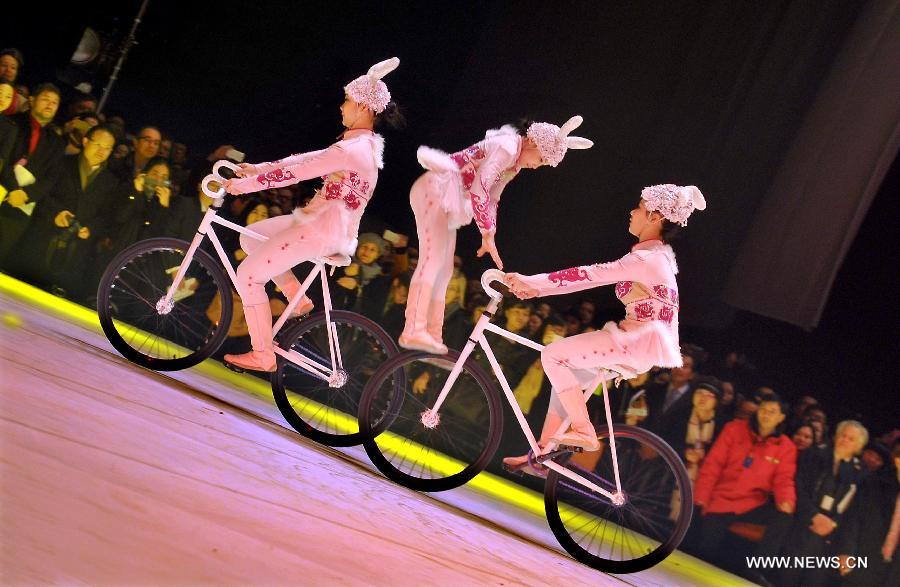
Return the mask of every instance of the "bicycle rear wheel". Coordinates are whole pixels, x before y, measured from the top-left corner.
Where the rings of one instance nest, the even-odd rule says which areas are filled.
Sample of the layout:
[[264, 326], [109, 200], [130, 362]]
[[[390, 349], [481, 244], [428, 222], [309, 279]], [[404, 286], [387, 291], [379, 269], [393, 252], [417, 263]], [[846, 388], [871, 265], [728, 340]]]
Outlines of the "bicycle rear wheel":
[[[166, 294], [190, 244], [175, 238], [154, 238], [138, 242], [119, 253], [105, 270], [98, 289], [97, 306], [101, 327], [113, 346], [125, 357], [138, 365], [160, 371], [178, 370], [193, 366], [210, 356], [224, 342], [232, 317], [232, 289], [225, 273], [210, 255], [198, 249], [195, 253], [169, 309], [160, 303]], [[218, 304], [212, 304], [218, 296]]]
[[[331, 321], [335, 325], [343, 366], [341, 381], [328, 382], [280, 356], [271, 379], [274, 398], [277, 406], [287, 422], [299, 433], [318, 442], [331, 446], [354, 446], [361, 442], [357, 416], [360, 400], [365, 384], [380, 365], [399, 352], [395, 342], [379, 325], [359, 314], [347, 311], [330, 311]], [[291, 349], [329, 369], [332, 363], [325, 312], [318, 312], [302, 320], [279, 337], [279, 344], [282, 348]]]
[[429, 420], [427, 416], [459, 356], [459, 351], [452, 350], [446, 355], [434, 355], [418, 351], [402, 353], [380, 367], [367, 384], [359, 409], [360, 426], [364, 448], [375, 466], [390, 479], [409, 488], [420, 491], [441, 491], [457, 487], [469, 481], [483, 469], [496, 451], [502, 435], [502, 414], [499, 397], [489, 378], [473, 360], [467, 360], [440, 409], [437, 418]]
[[[623, 425], [614, 428], [620, 478], [625, 500], [622, 505], [614, 505], [610, 499], [592, 491], [550, 469], [545, 488], [545, 508], [550, 527], [562, 546], [576, 559], [598, 570], [614, 573], [630, 573], [646, 569], [662, 561], [680, 544], [689, 526], [692, 514], [692, 492], [686, 469], [675, 451], [660, 438], [641, 428]], [[600, 453], [583, 453], [561, 457], [555, 462], [615, 493], [615, 481], [610, 453], [608, 429], [605, 425], [597, 430], [602, 446]]]

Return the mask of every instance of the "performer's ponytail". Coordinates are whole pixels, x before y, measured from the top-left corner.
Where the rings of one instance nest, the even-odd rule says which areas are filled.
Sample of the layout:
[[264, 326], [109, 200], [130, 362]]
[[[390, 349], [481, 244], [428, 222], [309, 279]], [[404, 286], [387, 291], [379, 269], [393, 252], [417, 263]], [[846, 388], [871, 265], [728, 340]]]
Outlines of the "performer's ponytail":
[[403, 130], [406, 126], [406, 119], [399, 105], [395, 101], [390, 101], [382, 112], [375, 116], [375, 127], [380, 129], [386, 125], [389, 128], [395, 130]]

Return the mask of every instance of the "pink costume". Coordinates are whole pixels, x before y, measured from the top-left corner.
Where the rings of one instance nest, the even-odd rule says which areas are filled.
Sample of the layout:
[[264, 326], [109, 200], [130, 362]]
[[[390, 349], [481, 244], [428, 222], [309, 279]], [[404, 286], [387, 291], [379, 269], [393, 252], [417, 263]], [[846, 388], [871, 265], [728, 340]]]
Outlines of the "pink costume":
[[[236, 285], [244, 305], [253, 351], [245, 355], [226, 355], [224, 360], [240, 367], [271, 371], [275, 365], [272, 336], [272, 316], [264, 285], [271, 279], [290, 300], [299, 292], [300, 284], [291, 270], [295, 265], [314, 258], [333, 255], [351, 255], [355, 251], [360, 220], [374, 190], [382, 163], [384, 139], [370, 129], [352, 129], [344, 132], [341, 140], [323, 150], [293, 155], [282, 160], [253, 165], [248, 177], [227, 181], [228, 193], [241, 194], [286, 186], [321, 176], [324, 183], [307, 206], [285, 215], [254, 223], [251, 228], [269, 238], [263, 242], [241, 235], [241, 246], [248, 255], [236, 270]], [[384, 110], [391, 97], [380, 78], [397, 67], [400, 61], [394, 58], [375, 65], [369, 71], [346, 86], [345, 91], [351, 99], [379, 114]], [[297, 308], [311, 309], [311, 302], [305, 299]]]
[[[616, 261], [577, 267], [533, 276], [510, 275], [524, 286], [537, 290], [540, 296], [569, 293], [615, 283], [615, 294], [625, 306], [626, 316], [620, 323], [609, 322], [600, 330], [558, 340], [546, 346], [541, 355], [542, 365], [556, 393], [552, 394], [549, 411], [541, 436], [545, 444], [567, 414], [571, 419], [571, 432], [551, 437], [558, 444], [578, 445], [588, 450], [599, 450], [599, 443], [587, 415], [581, 390], [594, 379], [591, 369], [603, 368], [628, 379], [656, 367], [682, 366], [678, 330], [679, 295], [675, 276], [678, 272], [674, 251], [660, 240], [652, 239], [635, 244], [630, 253]], [[705, 199], [696, 187], [666, 184], [647, 188], [641, 194], [648, 214], [655, 211], [671, 222], [684, 225], [693, 209], [705, 209]], [[507, 465], [518, 466], [527, 460], [521, 456], [503, 460]]]
[[[525, 140], [512, 126], [506, 125], [499, 129], [488, 131], [484, 140], [456, 153], [449, 155], [441, 151], [423, 146], [418, 149], [417, 156], [420, 163], [428, 171], [417, 179], [411, 188], [410, 199], [416, 220], [419, 245], [419, 261], [411, 281], [406, 312], [406, 325], [399, 341], [402, 347], [442, 353], [448, 352], [442, 341], [446, 291], [452, 274], [457, 229], [474, 221], [483, 236], [496, 233], [498, 207], [503, 190], [519, 171], [518, 162]], [[563, 159], [567, 148], [588, 148], [593, 144], [586, 139], [567, 135], [581, 124], [581, 117], [575, 116], [561, 128], [548, 123], [533, 123], [526, 133], [537, 145], [548, 164], [555, 166]]]

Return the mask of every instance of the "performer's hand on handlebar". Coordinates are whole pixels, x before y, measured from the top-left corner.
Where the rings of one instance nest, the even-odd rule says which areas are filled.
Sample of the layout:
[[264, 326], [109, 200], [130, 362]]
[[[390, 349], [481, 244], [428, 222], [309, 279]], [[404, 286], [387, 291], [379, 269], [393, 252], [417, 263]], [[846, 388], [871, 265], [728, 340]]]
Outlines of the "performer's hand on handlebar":
[[235, 173], [237, 177], [242, 178], [252, 176], [258, 174], [254, 165], [247, 163], [241, 163], [237, 166], [241, 169]]
[[476, 253], [477, 257], [481, 257], [487, 252], [491, 257], [498, 269], [503, 270], [503, 264], [496, 247], [493, 233], [488, 234], [484, 234], [482, 238], [482, 245]]
[[513, 294], [520, 299], [528, 299], [540, 296], [539, 295], [539, 290], [527, 284], [522, 280], [522, 276], [517, 273], [507, 273], [504, 280], [505, 283]]

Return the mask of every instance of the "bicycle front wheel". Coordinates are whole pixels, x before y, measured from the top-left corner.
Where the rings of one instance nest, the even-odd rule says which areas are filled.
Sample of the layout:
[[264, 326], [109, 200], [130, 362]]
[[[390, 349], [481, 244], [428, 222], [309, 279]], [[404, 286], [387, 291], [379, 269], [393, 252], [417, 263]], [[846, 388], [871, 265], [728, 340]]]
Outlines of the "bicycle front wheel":
[[[553, 470], [549, 471], [545, 489], [545, 508], [550, 527], [560, 543], [574, 558], [598, 570], [613, 573], [631, 573], [647, 569], [662, 561], [680, 544], [689, 526], [692, 514], [692, 492], [687, 472], [676, 452], [656, 435], [637, 427], [623, 425], [614, 427], [615, 443], [624, 503], [618, 504]], [[597, 431], [602, 447], [599, 453], [583, 453], [561, 457], [554, 462], [613, 493], [616, 488], [608, 427], [604, 426]]]
[[[286, 421], [299, 433], [318, 442], [331, 446], [354, 446], [361, 442], [357, 415], [364, 386], [379, 366], [399, 352], [395, 342], [379, 325], [359, 314], [347, 311], [330, 311], [331, 322], [334, 326], [343, 367], [331, 381], [306, 369], [279, 355], [276, 369], [271, 378], [273, 393], [276, 404]], [[295, 351], [331, 372], [332, 362], [325, 312], [318, 312], [302, 320], [279, 338], [279, 346]]]
[[138, 242], [119, 253], [105, 270], [98, 289], [97, 306], [101, 327], [112, 345], [125, 357], [138, 365], [160, 371], [180, 370], [198, 364], [218, 349], [227, 335], [232, 316], [232, 289], [225, 273], [210, 255], [198, 248], [169, 306], [163, 300], [178, 270], [183, 263], [190, 244], [175, 238], [154, 238]]
[[383, 365], [372, 377], [365, 389], [359, 410], [360, 424], [364, 448], [375, 466], [390, 479], [409, 488], [420, 491], [441, 491], [457, 487], [469, 481], [483, 469], [496, 451], [502, 435], [502, 415], [499, 396], [487, 375], [471, 359], [466, 361], [436, 415], [431, 409], [459, 357], [459, 351], [452, 350], [446, 355], [436, 355], [420, 352], [404, 352]]

